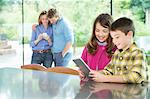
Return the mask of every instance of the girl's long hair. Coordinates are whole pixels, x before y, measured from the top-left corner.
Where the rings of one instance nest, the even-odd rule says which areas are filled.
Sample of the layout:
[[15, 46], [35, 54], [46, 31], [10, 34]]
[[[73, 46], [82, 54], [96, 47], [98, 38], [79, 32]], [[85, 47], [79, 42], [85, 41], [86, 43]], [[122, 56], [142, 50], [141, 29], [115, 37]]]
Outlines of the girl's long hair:
[[[95, 33], [96, 24], [99, 23], [101, 23], [99, 24], [105, 28], [108, 28], [109, 30], [110, 31], [111, 25], [113, 21], [112, 17], [108, 14], [107, 13], [105, 14], [100, 14], [95, 20], [93, 25], [93, 29], [91, 38], [87, 44], [87, 48], [89, 53], [94, 55], [96, 53], [98, 46], [97, 39]], [[110, 57], [111, 57], [113, 53], [114, 45], [112, 41], [112, 39], [110, 35], [110, 32], [109, 34], [109, 35], [106, 41], [107, 43], [106, 51]]]

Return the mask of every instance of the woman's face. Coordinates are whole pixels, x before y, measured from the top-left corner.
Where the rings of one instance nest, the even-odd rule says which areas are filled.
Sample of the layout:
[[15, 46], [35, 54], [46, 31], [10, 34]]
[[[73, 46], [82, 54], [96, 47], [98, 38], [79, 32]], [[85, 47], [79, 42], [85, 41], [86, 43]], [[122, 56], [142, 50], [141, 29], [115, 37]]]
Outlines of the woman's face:
[[95, 31], [95, 35], [97, 39], [101, 42], [105, 42], [107, 39], [109, 35], [109, 29], [107, 28], [103, 28], [105, 27], [101, 26], [99, 22], [96, 23]]
[[48, 18], [46, 14], [44, 16], [43, 14], [40, 18], [41, 21], [43, 25], [48, 25]]

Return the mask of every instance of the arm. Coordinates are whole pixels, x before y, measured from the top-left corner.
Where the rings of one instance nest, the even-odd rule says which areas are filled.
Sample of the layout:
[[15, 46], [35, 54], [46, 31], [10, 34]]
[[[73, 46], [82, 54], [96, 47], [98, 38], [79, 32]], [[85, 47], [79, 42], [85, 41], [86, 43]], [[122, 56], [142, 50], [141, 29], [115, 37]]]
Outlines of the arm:
[[30, 45], [32, 47], [36, 46], [34, 42], [36, 39], [36, 32], [34, 31], [32, 31], [32, 33]]
[[34, 41], [34, 43], [36, 46], [39, 42], [40, 41], [44, 38], [43, 37], [41, 33], [39, 36], [38, 34], [38, 38]]
[[69, 24], [65, 23], [63, 25], [63, 30], [66, 42], [67, 42], [65, 47], [62, 52], [62, 56], [66, 56], [65, 55], [70, 48], [72, 47], [73, 41], [73, 31], [70, 26]]
[[32, 26], [32, 30], [35, 31], [36, 29], [37, 24], [33, 24]]
[[89, 76], [93, 77], [92, 78], [92, 80], [94, 80], [96, 82], [114, 82], [123, 83], [124, 81], [122, 76], [118, 75], [114, 75], [114, 67], [115, 69], [114, 63], [113, 63], [115, 59], [114, 60], [114, 55], [111, 60], [107, 66], [106, 66], [104, 70], [98, 71], [91, 71]]
[[130, 83], [141, 83], [146, 80], [146, 67], [147, 65], [145, 61], [145, 56], [141, 50], [134, 50], [136, 51], [132, 52], [131, 57], [132, 55], [132, 65], [131, 69], [128, 69], [127, 73], [123, 75], [123, 78], [125, 82]]
[[64, 57], [68, 50], [72, 47], [72, 43], [70, 41], [68, 42], [67, 43], [65, 47], [62, 52], [62, 56]]
[[132, 67], [130, 68], [128, 68], [127, 72], [126, 72], [121, 75], [113, 75], [113, 71], [111, 71], [115, 68], [110, 64], [108, 67], [107, 65], [104, 71], [103, 69], [102, 73], [100, 72], [90, 72], [90, 76], [93, 77], [92, 79], [97, 82], [110, 82], [125, 83], [142, 83], [140, 82], [144, 81], [144, 77], [146, 76], [145, 69], [145, 63], [143, 57], [143, 53], [140, 51], [135, 51], [134, 53], [133, 51], [131, 55], [132, 59], [131, 61], [133, 61], [132, 63]]
[[92, 77], [92, 80], [96, 82], [112, 82], [123, 83], [126, 81], [124, 81], [122, 76], [118, 75], [105, 75], [101, 72], [103, 71], [91, 71], [90, 73], [90, 77]]
[[38, 35], [39, 30], [37, 26], [35, 31], [34, 29], [32, 32], [32, 36], [30, 45], [33, 47], [37, 45], [39, 42], [39, 40], [40, 42], [43, 38], [42, 34]]

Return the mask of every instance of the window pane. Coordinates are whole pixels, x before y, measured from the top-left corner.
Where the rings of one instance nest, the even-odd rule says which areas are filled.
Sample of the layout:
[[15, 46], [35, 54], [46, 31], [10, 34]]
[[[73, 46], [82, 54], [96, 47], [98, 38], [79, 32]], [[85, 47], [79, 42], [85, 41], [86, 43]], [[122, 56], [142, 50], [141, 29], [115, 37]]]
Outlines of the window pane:
[[21, 42], [22, 32], [22, 11], [21, 0], [1, 0], [0, 3], [0, 35], [0, 67], [17, 67], [21, 65], [23, 61], [22, 60], [22, 46]]

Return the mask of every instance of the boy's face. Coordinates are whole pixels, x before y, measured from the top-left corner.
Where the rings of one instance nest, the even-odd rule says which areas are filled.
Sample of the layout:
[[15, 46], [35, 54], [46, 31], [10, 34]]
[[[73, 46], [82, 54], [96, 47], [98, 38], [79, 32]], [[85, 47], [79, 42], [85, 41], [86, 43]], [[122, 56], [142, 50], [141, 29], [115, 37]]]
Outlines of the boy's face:
[[130, 45], [131, 39], [130, 37], [132, 37], [128, 35], [129, 33], [126, 35], [124, 35], [126, 34], [118, 30], [115, 31], [111, 31], [110, 34], [113, 39], [113, 43], [116, 45], [118, 49], [123, 49], [127, 47], [128, 47], [129, 43]]

